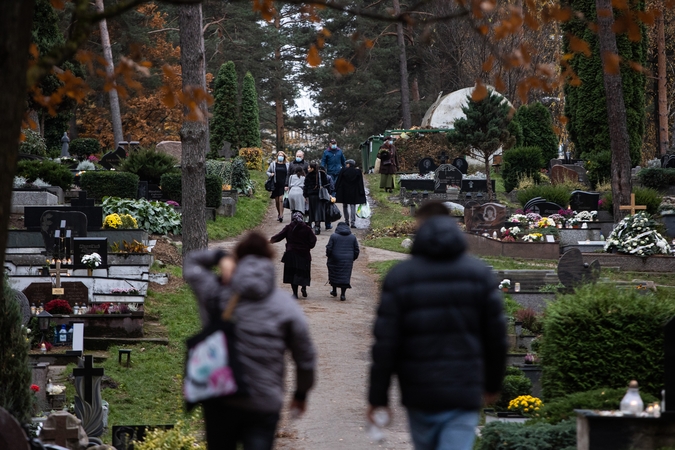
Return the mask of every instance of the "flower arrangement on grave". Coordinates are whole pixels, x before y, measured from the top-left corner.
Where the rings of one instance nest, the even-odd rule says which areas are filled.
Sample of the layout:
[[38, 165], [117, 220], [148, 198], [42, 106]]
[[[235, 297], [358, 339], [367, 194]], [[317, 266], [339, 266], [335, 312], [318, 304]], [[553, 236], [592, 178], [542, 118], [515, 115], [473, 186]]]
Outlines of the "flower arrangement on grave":
[[500, 231], [502, 236], [501, 240], [504, 242], [515, 242], [516, 238], [515, 239], [516, 234], [512, 233], [511, 229], [515, 229], [519, 231], [520, 231], [518, 227], [514, 227], [508, 228], [502, 227]]
[[565, 220], [564, 216], [563, 216], [559, 214], [552, 214], [548, 216], [548, 218], [554, 221], [556, 227], [562, 227], [564, 224]]
[[543, 218], [539, 220], [536, 224], [536, 228], [541, 228], [556, 227], [556, 223], [555, 220], [554, 220], [549, 217], [543, 217]]
[[530, 212], [526, 214], [527, 219], [529, 224], [535, 224], [539, 222], [542, 218], [542, 216], [538, 214], [533, 212]]
[[529, 222], [529, 221], [526, 215], [517, 213], [512, 215], [511, 215], [507, 221], [507, 222], [512, 223], [518, 223], [523, 226], [527, 226]]
[[574, 218], [579, 222], [586, 222], [593, 221], [596, 219], [597, 215], [597, 211], [582, 211], [580, 212], [575, 214]]
[[52, 385], [48, 385], [46, 390], [49, 395], [59, 395], [65, 392], [66, 388], [64, 385], [50, 384]]
[[543, 234], [541, 233], [531, 233], [522, 237], [523, 242], [536, 242], [543, 241], [544, 239]]
[[423, 175], [422, 175], [418, 173], [408, 174], [403, 174], [399, 176], [400, 181], [401, 180], [421, 180], [425, 179], [432, 180], [434, 179], [434, 172], [429, 172]]
[[508, 409], [509, 411], [516, 412], [524, 416], [533, 417], [538, 416], [538, 412], [543, 405], [542, 401], [538, 398], [527, 395], [517, 397], [509, 402]]
[[109, 309], [111, 305], [112, 304], [107, 302], [105, 303], [96, 304], [89, 306], [89, 307], [86, 312], [86, 314], [94, 314], [98, 315], [109, 314]]
[[82, 264], [86, 265], [89, 269], [93, 269], [101, 265], [102, 261], [101, 256], [97, 253], [91, 253], [93, 254], [86, 255], [82, 257], [81, 262]]
[[508, 289], [511, 287], [511, 283], [509, 279], [504, 279], [500, 282], [499, 287], [500, 289], [505, 290], [503, 289]]
[[615, 251], [622, 253], [644, 257], [658, 254], [671, 255], [672, 251], [669, 244], [656, 229], [656, 223], [648, 213], [641, 212], [634, 215], [630, 215], [624, 218], [614, 229], [607, 239], [604, 248], [605, 252]]
[[60, 314], [67, 315], [72, 314], [73, 310], [68, 301], [61, 299], [55, 299], [50, 301], [45, 305], [44, 309], [51, 314]]
[[113, 213], [108, 215], [107, 215], [104, 220], [103, 228], [106, 229], [117, 229], [122, 227], [122, 220], [118, 213]]

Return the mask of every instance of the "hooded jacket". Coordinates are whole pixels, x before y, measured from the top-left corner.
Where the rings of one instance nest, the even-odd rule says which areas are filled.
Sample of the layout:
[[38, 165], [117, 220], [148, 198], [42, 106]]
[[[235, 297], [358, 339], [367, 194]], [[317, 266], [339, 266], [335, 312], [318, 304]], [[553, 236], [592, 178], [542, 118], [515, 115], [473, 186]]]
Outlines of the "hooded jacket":
[[329, 275], [329, 283], [334, 286], [345, 286], [350, 285], [351, 275], [353, 267], [353, 262], [358, 258], [360, 251], [357, 239], [352, 233], [348, 225], [344, 222], [340, 222], [337, 226], [335, 232], [330, 236], [329, 241], [326, 247], [327, 264]]
[[273, 262], [267, 258], [250, 255], [239, 261], [229, 286], [223, 286], [217, 276], [211, 270], [225, 254], [221, 251], [204, 250], [189, 253], [184, 260], [184, 278], [194, 291], [198, 301], [202, 322], [205, 326], [212, 318], [217, 317], [226, 306], [234, 292], [240, 293], [240, 299], [234, 311], [235, 328], [238, 354], [250, 396], [221, 400], [227, 405], [260, 412], [278, 412], [282, 406], [284, 395], [284, 353], [289, 349], [297, 367], [297, 383], [295, 398], [303, 401], [313, 384], [316, 358], [304, 315], [297, 303], [289, 294], [276, 288]]
[[385, 279], [374, 330], [375, 340], [372, 351], [372, 363], [370, 377], [369, 402], [375, 406], [387, 405], [391, 375], [396, 374], [400, 385], [403, 406], [431, 412], [455, 409], [478, 410], [482, 405], [482, 397], [485, 392], [495, 393], [500, 390], [505, 370], [507, 345], [506, 326], [501, 297], [497, 283], [490, 269], [484, 264], [466, 253], [467, 244], [462, 233], [450, 217], [431, 217], [419, 229], [412, 248], [412, 258], [394, 266]]

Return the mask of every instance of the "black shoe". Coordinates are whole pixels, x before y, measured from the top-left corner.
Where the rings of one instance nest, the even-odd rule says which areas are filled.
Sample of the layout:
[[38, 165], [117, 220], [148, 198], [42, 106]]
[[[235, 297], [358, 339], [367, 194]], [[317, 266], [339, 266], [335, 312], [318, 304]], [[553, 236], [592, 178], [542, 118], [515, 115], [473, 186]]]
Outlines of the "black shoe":
[[332, 297], [336, 297], [337, 296], [337, 292], [336, 290], [332, 290], [331, 292], [330, 290], [330, 294]]
[[314, 229], [315, 235], [319, 235], [321, 231], [319, 227], [318, 227]]
[[351, 224], [350, 228], [355, 229], [357, 228], [355, 224]]
[[345, 301], [346, 299], [346, 297], [343, 293], [341, 296], [340, 294], [340, 299], [341, 301]]
[[292, 294], [292, 298], [297, 299], [298, 299], [298, 296], [296, 294]]
[[327, 224], [326, 225], [325, 229], [328, 230], [334, 228], [331, 226], [333, 225], [329, 223]]
[[278, 220], [281, 224], [283, 221], [283, 217], [279, 217]]
[[305, 287], [303, 287], [302, 286], [301, 291], [302, 296], [306, 298], [307, 296], [307, 291]]

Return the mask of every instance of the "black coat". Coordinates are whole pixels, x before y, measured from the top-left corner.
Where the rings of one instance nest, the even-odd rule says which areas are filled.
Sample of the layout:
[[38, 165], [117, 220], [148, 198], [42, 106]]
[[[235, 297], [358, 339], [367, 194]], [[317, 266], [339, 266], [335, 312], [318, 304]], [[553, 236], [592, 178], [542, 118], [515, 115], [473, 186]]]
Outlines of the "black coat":
[[501, 294], [492, 272], [485, 264], [465, 253], [467, 245], [462, 233], [450, 217], [432, 217], [420, 227], [412, 248], [412, 258], [394, 266], [385, 279], [374, 331], [376, 341], [373, 345], [369, 395], [369, 404], [377, 406], [387, 405], [391, 376], [395, 373], [400, 383], [402, 402], [406, 407], [428, 411], [459, 409], [478, 410], [482, 405], [482, 397], [485, 392], [494, 393], [500, 391], [505, 369], [507, 345], [506, 327]]
[[350, 284], [353, 262], [358, 258], [360, 251], [357, 239], [352, 233], [348, 225], [341, 221], [337, 226], [335, 232], [332, 234], [326, 247], [327, 263], [329, 275], [329, 283], [334, 286], [349, 286]]
[[338, 203], [351, 204], [363, 204], [367, 202], [366, 198], [362, 171], [353, 167], [345, 167], [339, 174], [336, 186], [336, 200]]
[[318, 196], [320, 187], [328, 185], [328, 181], [327, 176], [325, 172], [321, 170], [317, 171], [306, 174], [303, 192], [304, 197], [308, 197], [314, 195]]
[[306, 161], [298, 162], [294, 159], [292, 160], [291, 160], [288, 167], [288, 171], [286, 184], [288, 185], [288, 181], [291, 175], [294, 175], [298, 167], [300, 167], [304, 169], [305, 175], [307, 174], [309, 165]]
[[292, 252], [310, 261], [311, 261], [311, 251], [315, 246], [317, 240], [316, 236], [311, 228], [303, 222], [297, 222], [293, 221], [287, 225], [277, 234], [270, 238], [270, 242], [275, 243], [286, 239], [286, 252]]

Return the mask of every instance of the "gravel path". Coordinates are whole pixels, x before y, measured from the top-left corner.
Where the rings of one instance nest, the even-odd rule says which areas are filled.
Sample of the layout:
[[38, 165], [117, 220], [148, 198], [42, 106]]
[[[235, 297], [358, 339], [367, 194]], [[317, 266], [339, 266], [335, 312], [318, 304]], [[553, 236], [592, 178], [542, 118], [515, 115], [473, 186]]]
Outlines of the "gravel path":
[[[276, 448], [287, 450], [396, 449], [407, 450], [411, 449], [405, 413], [398, 400], [398, 387], [392, 389], [393, 419], [387, 430], [387, 438], [381, 443], [374, 443], [368, 438], [365, 414], [372, 325], [378, 302], [378, 288], [375, 277], [367, 267], [369, 262], [404, 258], [408, 255], [361, 246], [361, 255], [355, 263], [351, 284], [354, 288], [347, 291], [345, 303], [329, 295], [330, 287], [326, 285], [327, 275], [325, 247], [333, 230], [322, 231], [312, 255], [312, 285], [308, 289], [308, 298], [299, 300], [308, 318], [311, 334], [318, 352], [318, 364], [317, 383], [309, 397], [308, 410], [304, 417], [293, 421], [284, 410], [278, 433]], [[275, 234], [291, 219], [287, 210], [283, 225], [275, 221], [276, 213], [272, 205], [264, 222], [257, 230], [268, 236]], [[360, 242], [365, 238], [367, 223], [358, 219], [356, 235]], [[232, 248], [237, 241], [229, 240], [210, 244], [211, 248]], [[287, 364], [291, 369], [287, 378], [287, 393], [292, 393], [294, 382], [292, 364]], [[276, 275], [280, 288], [290, 291], [290, 286], [282, 284], [282, 266], [279, 262]], [[284, 252], [283, 243], [275, 244], [278, 260]]]

